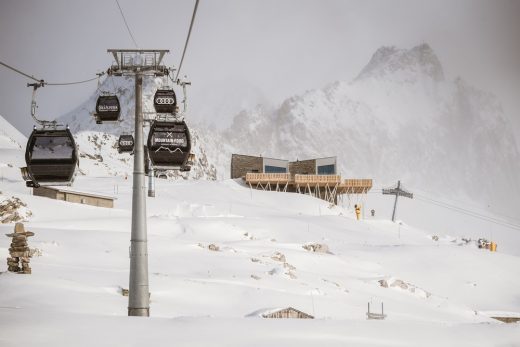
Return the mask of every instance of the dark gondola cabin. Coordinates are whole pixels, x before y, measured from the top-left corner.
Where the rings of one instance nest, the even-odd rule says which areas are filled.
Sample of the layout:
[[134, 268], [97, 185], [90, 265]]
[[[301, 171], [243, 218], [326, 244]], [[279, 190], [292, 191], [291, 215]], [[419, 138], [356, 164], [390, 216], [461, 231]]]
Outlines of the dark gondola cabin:
[[134, 139], [132, 135], [120, 135], [119, 139], [118, 140], [118, 152], [121, 153], [133, 152], [134, 148]]
[[158, 89], [154, 96], [154, 107], [157, 113], [165, 113], [174, 114], [176, 111], [177, 103], [176, 96], [174, 91], [170, 89]]
[[95, 116], [96, 120], [96, 123], [100, 124], [104, 122], [114, 122], [119, 120], [120, 114], [120, 105], [118, 97], [115, 95], [102, 95], [98, 97], [96, 105], [96, 112]]
[[189, 171], [188, 160], [190, 155], [191, 145], [191, 140], [188, 127], [184, 121], [154, 121], [150, 128], [147, 145], [150, 159], [154, 168], [161, 169], [177, 169], [185, 171]]
[[77, 148], [72, 134], [69, 129], [56, 130], [44, 129], [40, 130], [34, 129], [28, 140], [25, 156], [27, 166], [25, 178], [28, 186], [53, 185], [71, 185], [73, 181], [76, 168], [78, 164], [78, 157]]

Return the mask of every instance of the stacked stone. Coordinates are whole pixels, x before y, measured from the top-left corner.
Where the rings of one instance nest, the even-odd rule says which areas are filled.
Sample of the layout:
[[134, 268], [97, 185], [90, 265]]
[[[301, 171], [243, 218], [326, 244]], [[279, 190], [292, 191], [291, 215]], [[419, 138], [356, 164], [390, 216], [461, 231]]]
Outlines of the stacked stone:
[[31, 254], [29, 247], [28, 248], [27, 237], [34, 236], [34, 232], [26, 231], [25, 230], [23, 223], [16, 223], [15, 228], [15, 232], [10, 234], [5, 234], [13, 239], [9, 249], [10, 255], [7, 259], [8, 271], [17, 273], [26, 274], [31, 274], [31, 269], [29, 264], [30, 260]]

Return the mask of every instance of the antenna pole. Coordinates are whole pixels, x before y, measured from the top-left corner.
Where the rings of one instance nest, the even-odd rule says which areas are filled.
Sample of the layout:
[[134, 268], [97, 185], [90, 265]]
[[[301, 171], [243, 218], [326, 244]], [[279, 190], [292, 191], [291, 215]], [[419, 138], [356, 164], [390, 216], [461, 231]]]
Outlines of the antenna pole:
[[135, 148], [134, 161], [133, 184], [131, 238], [130, 265], [129, 297], [128, 316], [149, 316], [149, 293], [148, 270], [147, 235], [146, 210], [146, 192], [144, 166], [143, 122], [142, 103], [142, 93], [143, 75], [138, 67], [135, 74]]
[[149, 166], [148, 181], [148, 197], [155, 197], [155, 174], [153, 166], [150, 159], [148, 159]]

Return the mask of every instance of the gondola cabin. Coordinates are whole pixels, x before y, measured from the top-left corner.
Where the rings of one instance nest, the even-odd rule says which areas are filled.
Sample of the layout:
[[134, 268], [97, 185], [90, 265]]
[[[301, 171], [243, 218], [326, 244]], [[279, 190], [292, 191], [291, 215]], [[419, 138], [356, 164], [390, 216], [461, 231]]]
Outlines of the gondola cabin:
[[158, 89], [154, 96], [154, 107], [157, 113], [165, 113], [172, 114], [176, 113], [177, 103], [175, 92], [171, 89]]
[[147, 145], [149, 157], [154, 168], [159, 169], [178, 169], [184, 171], [189, 171], [189, 164], [188, 160], [190, 156], [191, 144], [191, 139], [188, 127], [184, 121], [154, 121], [150, 128]]
[[132, 135], [120, 135], [119, 139], [118, 140], [118, 152], [120, 153], [124, 153], [133, 152], [134, 148], [134, 139]]
[[119, 120], [120, 114], [120, 105], [118, 97], [115, 95], [102, 95], [98, 97], [96, 105], [96, 111], [95, 116], [97, 125], [105, 122], [114, 122]]
[[74, 179], [75, 172], [78, 165], [78, 153], [75, 141], [69, 129], [56, 130], [54, 129], [34, 129], [28, 140], [25, 156], [27, 167], [23, 169], [24, 178], [27, 182], [27, 186], [62, 185], [71, 185]]

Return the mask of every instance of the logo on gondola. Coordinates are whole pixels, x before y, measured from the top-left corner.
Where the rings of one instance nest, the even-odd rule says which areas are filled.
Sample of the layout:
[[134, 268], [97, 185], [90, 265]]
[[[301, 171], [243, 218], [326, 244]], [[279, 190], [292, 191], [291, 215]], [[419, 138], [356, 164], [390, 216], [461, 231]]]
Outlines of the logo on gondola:
[[120, 108], [116, 105], [99, 105], [98, 108], [98, 112], [117, 112], [119, 109]]
[[168, 97], [158, 97], [155, 99], [155, 103], [159, 105], [173, 105], [175, 102], [174, 98]]
[[121, 141], [120, 142], [120, 146], [133, 146], [134, 144], [134, 142], [130, 140], [123, 140]]
[[176, 135], [172, 132], [164, 132], [159, 136], [154, 137], [154, 142], [158, 144], [171, 145], [185, 146], [185, 139], [182, 137], [174, 136]]

